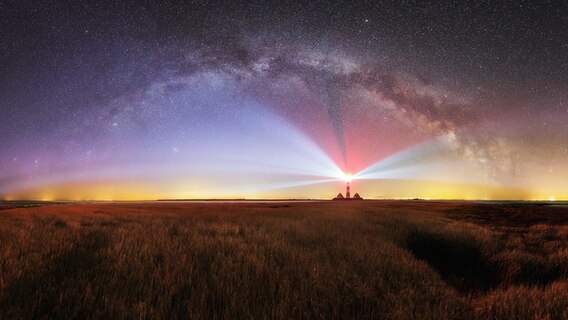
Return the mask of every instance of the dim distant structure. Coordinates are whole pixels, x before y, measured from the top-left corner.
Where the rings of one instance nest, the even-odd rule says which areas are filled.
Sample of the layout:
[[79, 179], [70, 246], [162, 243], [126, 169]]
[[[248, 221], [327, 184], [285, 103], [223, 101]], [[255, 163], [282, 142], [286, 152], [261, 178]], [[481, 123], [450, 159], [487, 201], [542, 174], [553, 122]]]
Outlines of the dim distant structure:
[[332, 200], [363, 200], [363, 198], [357, 193], [352, 197], [351, 198], [350, 191], [350, 183], [348, 180], [346, 183], [346, 194], [345, 198], [341, 192]]

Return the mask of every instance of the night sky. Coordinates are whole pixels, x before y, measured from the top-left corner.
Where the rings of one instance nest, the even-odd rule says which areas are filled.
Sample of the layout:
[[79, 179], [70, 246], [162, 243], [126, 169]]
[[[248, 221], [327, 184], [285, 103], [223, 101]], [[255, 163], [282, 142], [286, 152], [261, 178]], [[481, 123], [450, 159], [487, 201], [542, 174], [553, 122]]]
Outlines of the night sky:
[[147, 199], [170, 198], [331, 198], [344, 189], [343, 175], [353, 174], [352, 190], [368, 198], [517, 199], [568, 200], [568, 1], [453, 1], [429, 3], [414, 1], [137, 1], [0, 1], [0, 199]]

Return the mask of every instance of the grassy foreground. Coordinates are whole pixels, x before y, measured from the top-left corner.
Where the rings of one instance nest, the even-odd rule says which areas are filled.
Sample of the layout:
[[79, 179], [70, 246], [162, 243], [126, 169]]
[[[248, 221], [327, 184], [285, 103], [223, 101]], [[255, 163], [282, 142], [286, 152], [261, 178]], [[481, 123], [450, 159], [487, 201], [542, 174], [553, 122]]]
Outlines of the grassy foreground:
[[0, 210], [0, 319], [38, 318], [189, 319], [309, 319], [317, 318], [396, 319], [488, 319], [492, 318], [545, 319], [568, 319], [568, 208], [465, 203], [364, 201], [360, 202], [179, 203], [131, 203], [77, 204]]

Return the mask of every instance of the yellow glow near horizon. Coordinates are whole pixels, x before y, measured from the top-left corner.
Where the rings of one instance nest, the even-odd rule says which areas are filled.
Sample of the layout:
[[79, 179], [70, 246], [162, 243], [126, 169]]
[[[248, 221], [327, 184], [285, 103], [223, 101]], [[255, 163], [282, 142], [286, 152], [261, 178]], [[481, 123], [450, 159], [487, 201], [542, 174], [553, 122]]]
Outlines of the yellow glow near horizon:
[[[330, 199], [344, 190], [346, 181], [353, 181], [353, 176], [346, 174], [335, 182], [301, 186], [290, 188], [259, 190], [235, 189], [225, 190], [226, 183], [201, 179], [183, 183], [155, 180], [150, 183], [142, 180], [116, 180], [92, 182], [59, 184], [27, 189], [5, 195], [2, 200], [145, 200], [170, 199]], [[568, 200], [568, 194], [560, 192], [555, 194], [549, 190], [544, 192], [532, 189], [516, 188], [485, 184], [473, 184], [437, 181], [413, 180], [357, 180], [356, 184], [351, 186], [353, 193], [358, 193], [365, 199], [411, 199], [415, 198], [437, 200], [435, 199], [478, 200], [518, 200], [563, 201]]]

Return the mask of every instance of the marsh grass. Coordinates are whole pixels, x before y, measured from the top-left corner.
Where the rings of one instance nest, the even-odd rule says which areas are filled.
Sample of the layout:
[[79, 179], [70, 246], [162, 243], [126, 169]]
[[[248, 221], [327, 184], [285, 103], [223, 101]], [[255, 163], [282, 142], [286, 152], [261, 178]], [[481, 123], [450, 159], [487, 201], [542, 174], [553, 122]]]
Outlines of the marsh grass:
[[6, 210], [0, 212], [0, 319], [32, 318], [201, 319], [280, 319], [334, 318], [377, 319], [560, 318], [566, 316], [567, 296], [561, 293], [567, 286], [568, 254], [568, 229], [564, 226], [537, 225], [511, 232], [449, 217], [446, 213], [457, 205], [375, 202], [349, 203], [316, 202], [312, 203], [150, 203], [69, 205]]

